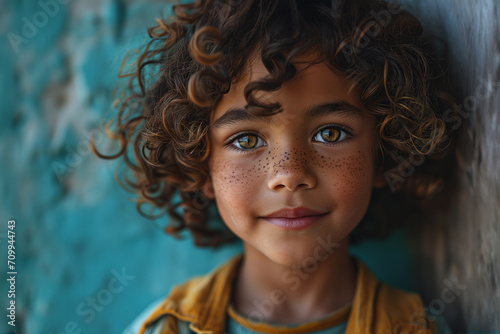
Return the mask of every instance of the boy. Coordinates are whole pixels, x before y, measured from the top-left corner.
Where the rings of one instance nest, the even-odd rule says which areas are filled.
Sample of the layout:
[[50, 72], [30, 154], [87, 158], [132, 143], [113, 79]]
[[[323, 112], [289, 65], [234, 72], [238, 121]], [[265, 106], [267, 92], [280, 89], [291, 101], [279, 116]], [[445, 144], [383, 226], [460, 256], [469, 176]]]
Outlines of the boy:
[[[123, 146], [119, 153], [136, 173], [137, 182], [133, 185], [143, 197], [140, 203], [149, 201], [161, 208], [166, 207], [173, 222], [166, 231], [174, 235], [188, 228], [198, 245], [218, 246], [236, 236], [244, 242], [244, 252], [206, 276], [193, 279], [177, 287], [145, 320], [140, 333], [436, 333], [437, 324], [423, 315], [423, 303], [418, 295], [404, 292], [379, 282], [360, 260], [350, 257], [348, 252], [349, 236], [358, 224], [382, 223], [381, 207], [391, 203], [378, 201], [371, 191], [378, 188], [390, 195], [387, 180], [394, 191], [404, 190], [409, 200], [430, 198], [440, 181], [436, 161], [427, 159], [421, 169], [398, 183], [385, 178], [416, 155], [430, 157], [443, 153], [450, 137], [442, 116], [443, 109], [438, 98], [437, 65], [431, 56], [419, 22], [409, 14], [380, 1], [206, 1], [174, 7], [178, 19], [169, 25], [159, 19], [157, 27], [150, 29], [153, 40], [139, 58], [134, 78], [141, 90], [123, 103], [118, 120], [118, 130]], [[198, 207], [199, 191], [214, 202], [230, 233], [210, 228], [207, 223], [207, 208]], [[145, 70], [152, 65], [153, 85], [144, 82]], [[137, 167], [131, 162], [126, 149], [133, 145]], [[144, 101], [138, 110], [132, 108], [129, 99]], [[182, 203], [174, 204], [171, 200], [178, 191]], [[183, 209], [181, 217], [174, 211], [180, 205]], [[376, 20], [383, 13], [388, 20]]]

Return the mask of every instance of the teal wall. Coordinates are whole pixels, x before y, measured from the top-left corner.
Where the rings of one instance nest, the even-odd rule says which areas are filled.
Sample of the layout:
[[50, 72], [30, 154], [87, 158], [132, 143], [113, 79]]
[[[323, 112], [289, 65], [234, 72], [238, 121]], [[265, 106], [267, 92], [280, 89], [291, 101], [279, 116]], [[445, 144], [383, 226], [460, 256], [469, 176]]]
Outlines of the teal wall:
[[[7, 219], [16, 219], [16, 322], [18, 333], [73, 333], [119, 333], [152, 300], [166, 293], [171, 285], [182, 281], [187, 277], [206, 272], [236, 251], [234, 247], [215, 252], [195, 249], [189, 241], [177, 242], [163, 234], [157, 224], [143, 218], [136, 212], [132, 197], [116, 184], [113, 173], [116, 163], [99, 160], [89, 152], [89, 134], [97, 135], [101, 148], [106, 148], [102, 121], [106, 119], [110, 111], [112, 92], [117, 83], [118, 68], [125, 51], [143, 42], [146, 28], [165, 6], [163, 1], [75, 1], [12, 1], [0, 2], [0, 84], [1, 90], [0, 109], [1, 163], [0, 192], [0, 224], [1, 270], [6, 273]], [[7, 305], [6, 286], [2, 277], [0, 297], [3, 305]], [[3, 311], [0, 322], [0, 332], [10, 329]], [[121, 282], [115, 281], [115, 276], [124, 273], [128, 276]], [[40, 4], [53, 4], [45, 8]], [[194, 261], [201, 258], [207, 261]]]
[[[150, 222], [138, 214], [129, 194], [119, 187], [113, 178], [116, 162], [97, 159], [89, 151], [90, 134], [96, 135], [99, 149], [112, 149], [104, 139], [103, 123], [112, 112], [112, 92], [117, 83], [118, 68], [126, 51], [144, 42], [147, 28], [162, 11], [165, 18], [170, 15], [163, 1], [86, 0], [44, 0], [40, 1], [4, 0], [0, 2], [0, 121], [0, 172], [0, 269], [6, 274], [7, 220], [16, 220], [16, 328], [21, 333], [119, 333], [151, 302], [167, 293], [172, 285], [194, 275], [204, 274], [242, 249], [239, 244], [215, 251], [194, 248], [190, 239], [177, 241], [161, 232], [165, 219]], [[406, 289], [415, 289], [413, 261], [403, 232], [398, 232], [384, 242], [367, 242], [356, 247], [353, 252], [364, 259], [380, 278]], [[7, 305], [6, 291], [8, 287], [3, 279], [0, 294], [1, 305]], [[2, 313], [0, 320], [0, 332], [10, 330]]]

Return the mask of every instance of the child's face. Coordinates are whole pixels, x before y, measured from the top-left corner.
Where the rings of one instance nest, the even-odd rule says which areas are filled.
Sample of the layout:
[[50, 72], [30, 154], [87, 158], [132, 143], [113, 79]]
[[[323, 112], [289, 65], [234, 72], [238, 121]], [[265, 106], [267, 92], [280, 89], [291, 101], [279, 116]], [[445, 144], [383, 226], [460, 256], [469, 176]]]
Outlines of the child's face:
[[[277, 92], [259, 94], [259, 98], [268, 101], [279, 101], [284, 109], [281, 113], [261, 119], [241, 118], [246, 102], [243, 91], [246, 84], [263, 76], [268, 72], [259, 60], [251, 63], [251, 72], [222, 97], [211, 115], [209, 136], [211, 150], [209, 162], [211, 181], [204, 188], [205, 195], [215, 199], [220, 215], [228, 227], [243, 240], [247, 247], [253, 247], [275, 262], [287, 265], [300, 264], [307, 257], [314, 257], [319, 245], [318, 238], [327, 241], [342, 242], [361, 220], [368, 207], [373, 187], [383, 182], [376, 168], [374, 158], [377, 146], [374, 117], [366, 111], [362, 111], [354, 93], [348, 93], [348, 85], [344, 79], [332, 73], [324, 63], [318, 64], [305, 69], [304, 65], [296, 65], [298, 72], [292, 80], [285, 82]], [[287, 229], [262, 218], [282, 209], [293, 209], [299, 207], [309, 208], [325, 215], [316, 217], [315, 222], [307, 227], [298, 229]]]

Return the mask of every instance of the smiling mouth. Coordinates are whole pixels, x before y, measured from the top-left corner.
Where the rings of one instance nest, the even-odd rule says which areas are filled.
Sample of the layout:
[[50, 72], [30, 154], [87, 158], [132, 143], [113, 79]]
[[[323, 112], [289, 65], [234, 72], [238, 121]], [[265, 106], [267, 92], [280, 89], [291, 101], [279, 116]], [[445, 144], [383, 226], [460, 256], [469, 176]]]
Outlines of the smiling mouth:
[[288, 230], [299, 230], [307, 228], [315, 224], [320, 220], [328, 214], [324, 213], [325, 214], [312, 215], [293, 218], [279, 217], [262, 217], [260, 218], [271, 224]]

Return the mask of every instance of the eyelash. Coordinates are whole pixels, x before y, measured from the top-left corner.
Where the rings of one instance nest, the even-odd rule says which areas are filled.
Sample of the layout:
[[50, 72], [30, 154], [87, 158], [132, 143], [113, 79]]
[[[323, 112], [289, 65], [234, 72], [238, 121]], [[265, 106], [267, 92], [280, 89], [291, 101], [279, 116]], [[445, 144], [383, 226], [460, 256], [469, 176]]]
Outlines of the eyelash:
[[[262, 140], [258, 134], [258, 133], [251, 131], [241, 132], [236, 134], [229, 138], [225, 144], [228, 148], [239, 152], [248, 153], [253, 151], [263, 146], [260, 146], [248, 149], [241, 149], [235, 146], [234, 143], [238, 138], [243, 137], [247, 135], [255, 135], [258, 141]], [[341, 131], [341, 139], [343, 135], [345, 138], [339, 140], [334, 142], [320, 142], [329, 145], [336, 145], [349, 139], [352, 135], [352, 130], [344, 126], [335, 124], [330, 124], [332, 125], [327, 125], [321, 128], [315, 133], [314, 137], [315, 137], [324, 130], [330, 128], [335, 128]]]

